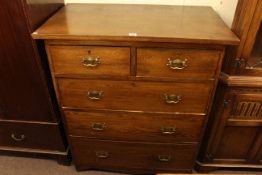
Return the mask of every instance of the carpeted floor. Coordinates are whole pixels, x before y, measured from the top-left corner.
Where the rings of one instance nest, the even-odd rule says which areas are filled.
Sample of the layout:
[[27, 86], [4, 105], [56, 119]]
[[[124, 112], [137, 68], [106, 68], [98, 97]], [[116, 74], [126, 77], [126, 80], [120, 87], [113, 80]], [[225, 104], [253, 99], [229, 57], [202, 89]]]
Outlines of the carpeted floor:
[[4, 156], [0, 156], [0, 175], [119, 175], [121, 174], [93, 171], [77, 172], [74, 167], [75, 166], [64, 166], [58, 165], [56, 161], [52, 160], [45, 159], [29, 158], [20, 157]]
[[[91, 171], [77, 172], [74, 167], [75, 166], [62, 166], [57, 164], [56, 161], [52, 160], [43, 159], [31, 158], [18, 157], [6, 156], [1, 156], [0, 154], [0, 175], [123, 175], [123, 174], [98, 171]], [[228, 172], [214, 172], [217, 174], [226, 173], [230, 173]], [[242, 173], [240, 172], [231, 172], [235, 174], [238, 173]], [[262, 174], [262, 171], [261, 173], [258, 174]]]

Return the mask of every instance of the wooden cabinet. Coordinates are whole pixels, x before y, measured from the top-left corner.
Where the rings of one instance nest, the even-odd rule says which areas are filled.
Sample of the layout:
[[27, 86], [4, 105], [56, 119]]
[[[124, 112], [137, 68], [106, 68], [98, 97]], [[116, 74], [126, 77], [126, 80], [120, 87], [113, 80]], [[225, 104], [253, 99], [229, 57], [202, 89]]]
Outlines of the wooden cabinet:
[[262, 169], [261, 163], [262, 135], [262, 93], [261, 89], [262, 71], [262, 41], [262, 1], [252, 1], [240, 0], [238, 6], [233, 26], [233, 30], [241, 37], [240, 47], [229, 49], [224, 63], [223, 72], [220, 77], [221, 83], [216, 95], [215, 105], [213, 107], [209, 123], [209, 128], [206, 133], [204, 142], [199, 155], [198, 167], [200, 171], [209, 171], [213, 169], [230, 168], [255, 168]]
[[42, 0], [2, 0], [0, 7], [0, 17], [1, 21], [0, 26], [0, 102], [0, 150], [4, 153], [7, 151], [30, 153], [48, 154], [57, 157], [57, 156], [66, 157], [67, 153], [66, 150], [67, 146], [61, 130], [61, 120], [57, 110], [57, 106], [50, 80], [48, 70], [47, 62], [44, 55], [39, 56], [38, 47], [42, 53], [44, 49], [42, 43], [37, 43], [31, 38], [31, 33], [65, 3], [61, 0], [48, 1]]
[[231, 76], [246, 76], [261, 77], [261, 61], [262, 53], [261, 55], [262, 41], [262, 10], [262, 2], [258, 0], [251, 1], [245, 0], [239, 0], [235, 15], [234, 21], [232, 26], [232, 30], [240, 37], [241, 41], [239, 46], [230, 48], [226, 54], [226, 58], [224, 62], [223, 68], [223, 72]]
[[[140, 5], [90, 5], [67, 5], [34, 33], [33, 38], [45, 40], [49, 63], [61, 111], [64, 115], [64, 121], [72, 151], [75, 165], [78, 170], [97, 169], [135, 173], [182, 172], [192, 172], [212, 101], [217, 83], [226, 46], [238, 44], [238, 39], [225, 25], [211, 8], [203, 7], [160, 6]], [[203, 28], [199, 21], [206, 24], [208, 28]]]
[[220, 99], [222, 100], [221, 104], [222, 104], [219, 114], [220, 118], [215, 121], [216, 128], [212, 129], [213, 133], [210, 139], [210, 144], [205, 155], [204, 160], [208, 162], [217, 163], [222, 163], [251, 164], [257, 161], [256, 158], [261, 147], [261, 135], [262, 117], [261, 113], [262, 95], [254, 89], [245, 89], [231, 88], [230, 90], [226, 89], [225, 99]]
[[242, 75], [255, 76], [261, 76], [262, 74], [262, 2], [258, 1], [255, 9], [254, 14], [246, 40], [241, 54], [240, 57], [244, 62], [243, 66], [241, 66], [240, 70], [240, 74]]

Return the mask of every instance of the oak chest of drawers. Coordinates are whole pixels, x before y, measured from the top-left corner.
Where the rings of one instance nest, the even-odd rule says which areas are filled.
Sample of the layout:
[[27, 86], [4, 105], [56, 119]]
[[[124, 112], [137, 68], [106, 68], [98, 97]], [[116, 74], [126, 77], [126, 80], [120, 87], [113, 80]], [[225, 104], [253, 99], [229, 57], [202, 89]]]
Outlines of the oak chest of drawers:
[[79, 5], [68, 5], [59, 12], [33, 34], [34, 39], [44, 39], [57, 97], [64, 116], [64, 121], [75, 164], [78, 170], [91, 169], [99, 169], [137, 173], [154, 172], [176, 172], [181, 171], [188, 172], [192, 170], [205, 127], [217, 82], [226, 45], [234, 45], [238, 43], [238, 39], [225, 25], [212, 9], [207, 7], [153, 6], [145, 5]]

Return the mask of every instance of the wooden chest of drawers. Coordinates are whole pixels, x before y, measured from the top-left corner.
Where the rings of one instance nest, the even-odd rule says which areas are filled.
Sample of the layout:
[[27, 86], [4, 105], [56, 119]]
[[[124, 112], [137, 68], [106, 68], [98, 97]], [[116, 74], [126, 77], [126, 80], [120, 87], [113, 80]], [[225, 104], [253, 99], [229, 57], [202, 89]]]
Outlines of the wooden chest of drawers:
[[[156, 6], [138, 5], [68, 5], [53, 17], [49, 21], [33, 34], [34, 39], [45, 39], [46, 49], [48, 54], [50, 67], [60, 107], [64, 115], [64, 120], [75, 163], [78, 170], [91, 169], [101, 169], [136, 173], [161, 172], [190, 172], [193, 168], [197, 152], [203, 133], [212, 101], [226, 45], [238, 44], [238, 39], [224, 24], [210, 8], [200, 7]], [[208, 27], [202, 29], [199, 21], [205, 23]], [[170, 16], [173, 20], [167, 22]], [[180, 19], [184, 15], [185, 20]]]

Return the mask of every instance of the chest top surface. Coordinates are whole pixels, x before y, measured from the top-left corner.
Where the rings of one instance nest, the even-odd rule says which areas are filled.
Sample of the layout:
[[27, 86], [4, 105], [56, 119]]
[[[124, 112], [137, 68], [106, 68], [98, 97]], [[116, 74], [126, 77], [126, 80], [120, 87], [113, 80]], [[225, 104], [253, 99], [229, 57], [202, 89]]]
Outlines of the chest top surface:
[[225, 24], [217, 14], [213, 10], [211, 7], [181, 6], [155, 5], [145, 5], [93, 4], [68, 4], [52, 17], [32, 35], [36, 39], [88, 39], [111, 40], [134, 41], [171, 42], [190, 43], [216, 44], [229, 45], [233, 45], [238, 44], [239, 40], [235, 35]]

